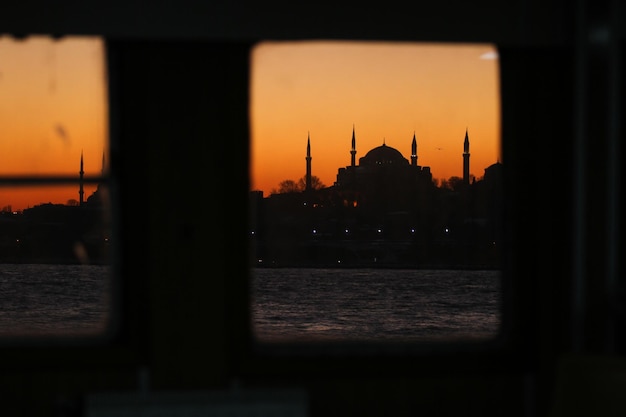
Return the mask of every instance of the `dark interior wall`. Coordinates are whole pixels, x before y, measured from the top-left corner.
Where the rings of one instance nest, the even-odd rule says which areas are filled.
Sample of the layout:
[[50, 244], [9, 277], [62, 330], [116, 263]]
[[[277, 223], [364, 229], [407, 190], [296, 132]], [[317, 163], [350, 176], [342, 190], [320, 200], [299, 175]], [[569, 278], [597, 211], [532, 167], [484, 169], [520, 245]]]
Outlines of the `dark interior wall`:
[[29, 3], [16, 2], [8, 5], [2, 19], [3, 32], [16, 34], [43, 33], [60, 35], [67, 34], [101, 34], [122, 38], [232, 40], [287, 39], [371, 39], [443, 41], [494, 42], [510, 44], [553, 44], [566, 42], [571, 35], [573, 14], [576, 5], [557, 0], [548, 2], [523, 0], [509, 1], [483, 0], [472, 2], [437, 2], [429, 1], [407, 2], [397, 0], [381, 3], [327, 1], [308, 3], [292, 3], [275, 0], [261, 2], [248, 0], [241, 2], [184, 0], [175, 2], [103, 1], [76, 2], [69, 0], [42, 3], [36, 8]]
[[[123, 169], [123, 196], [129, 203], [123, 208], [122, 217], [130, 230], [142, 225], [145, 230], [138, 231], [137, 242], [127, 242], [138, 248], [126, 251], [126, 265], [134, 271], [129, 275], [140, 280], [150, 314], [130, 332], [144, 331], [148, 342], [146, 359], [151, 366], [154, 385], [163, 388], [203, 387], [228, 383], [229, 361], [229, 330], [228, 325], [229, 282], [240, 282], [245, 294], [247, 271], [239, 257], [246, 254], [246, 224], [245, 220], [248, 183], [248, 137], [247, 118], [248, 44], [217, 44], [210, 42], [112, 42], [109, 46], [112, 70], [118, 75], [112, 89], [119, 92], [115, 116], [120, 142], [119, 151], [112, 163]], [[129, 180], [139, 171], [142, 181]]]

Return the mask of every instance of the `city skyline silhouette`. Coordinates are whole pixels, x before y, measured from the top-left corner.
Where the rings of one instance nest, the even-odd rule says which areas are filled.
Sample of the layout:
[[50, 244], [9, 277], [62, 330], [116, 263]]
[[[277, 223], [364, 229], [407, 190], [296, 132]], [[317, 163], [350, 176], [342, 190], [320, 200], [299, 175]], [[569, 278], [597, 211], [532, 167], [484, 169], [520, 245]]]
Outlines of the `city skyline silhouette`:
[[[79, 167], [74, 182], [70, 187], [73, 191], [73, 196], [64, 203], [43, 202], [19, 211], [13, 210], [10, 205], [4, 206], [0, 210], [0, 262], [9, 263], [100, 264], [108, 264], [112, 230], [110, 215], [111, 209], [107, 184], [103, 182], [93, 183], [93, 176], [85, 176], [83, 153], [81, 153]], [[106, 167], [103, 153], [101, 172], [103, 181]], [[31, 185], [34, 193], [46, 187]], [[11, 187], [6, 187], [10, 194]]]
[[499, 160], [484, 169], [484, 175], [478, 178], [471, 175], [471, 154], [469, 128], [459, 143], [458, 164], [462, 175], [440, 182], [434, 181], [430, 167], [419, 165], [418, 143], [414, 134], [410, 144], [411, 150], [410, 162], [401, 152], [385, 143], [367, 151], [357, 162], [357, 139], [353, 128], [350, 146], [350, 165], [338, 168], [335, 182], [329, 187], [315, 182], [311, 140], [309, 135], [306, 143], [305, 174], [298, 186], [286, 187], [267, 196], [260, 190], [250, 191], [250, 212], [251, 266], [387, 266], [478, 268], [497, 269], [500, 265], [500, 251], [502, 227], [502, 164]]
[[[34, 207], [47, 204], [64, 205], [81, 205], [90, 196], [97, 192], [99, 187], [98, 182], [105, 178], [107, 169], [106, 160], [106, 152], [102, 151], [101, 158], [100, 175], [96, 175], [93, 168], [86, 170], [84, 151], [81, 151], [77, 169], [72, 175], [13, 175], [9, 177], [17, 180], [16, 184], [4, 185], [0, 187], [0, 212], [17, 214]], [[51, 181], [46, 185], [37, 184], [38, 180], [47, 178], [63, 178], [65, 184], [55, 184]], [[28, 184], [30, 177], [32, 184]]]
[[[410, 165], [415, 167], [430, 181], [434, 181], [436, 186], [449, 187], [451, 183], [460, 179], [466, 185], [473, 181], [482, 179], [484, 175], [475, 175], [472, 170], [470, 159], [471, 155], [470, 151], [469, 128], [466, 128], [463, 144], [462, 158], [463, 162], [458, 173], [447, 178], [434, 176], [429, 165], [422, 166], [418, 164], [418, 142], [414, 131], [411, 142]], [[401, 165], [405, 162], [409, 165], [409, 160], [404, 157], [403, 153], [392, 146], [388, 146], [384, 138], [381, 145], [367, 151], [365, 157], [359, 157], [359, 165], [356, 164], [357, 146], [356, 129], [353, 125], [350, 153], [350, 165], [338, 170], [337, 179], [331, 186], [336, 186], [349, 179], [344, 172], [358, 170], [357, 166], [361, 166], [364, 160], [367, 161], [369, 156], [370, 163], [391, 163], [394, 159]], [[270, 190], [256, 190], [268, 195], [289, 192], [325, 188], [329, 186], [320, 180], [319, 176], [314, 175], [312, 161], [313, 157], [310, 131], [307, 135], [306, 152], [306, 166], [304, 176], [296, 178], [286, 178]], [[501, 163], [499, 157], [494, 163], [484, 168], [486, 170], [492, 165]], [[343, 181], [339, 179], [343, 176]]]

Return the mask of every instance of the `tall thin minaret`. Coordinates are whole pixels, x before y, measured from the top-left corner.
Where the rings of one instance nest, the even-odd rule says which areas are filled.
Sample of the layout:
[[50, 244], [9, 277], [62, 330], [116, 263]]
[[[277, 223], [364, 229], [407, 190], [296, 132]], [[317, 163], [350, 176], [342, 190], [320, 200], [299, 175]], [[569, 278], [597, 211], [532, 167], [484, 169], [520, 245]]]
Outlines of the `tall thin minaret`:
[[463, 164], [463, 183], [467, 185], [469, 185], [469, 180], [470, 172], [469, 163], [470, 155], [469, 150], [469, 146], [468, 131], [466, 127], [466, 132], [464, 141]]
[[355, 158], [357, 151], [356, 152], [355, 137], [355, 129], [353, 124], [352, 140], [351, 147], [350, 155], [351, 153], [351, 167], [355, 167], [356, 163], [355, 162]]
[[412, 140], [411, 151], [411, 165], [413, 166], [417, 166], [417, 146], [415, 132]]
[[310, 191], [311, 189], [312, 184], [311, 173], [311, 160], [312, 160], [310, 148], [310, 133], [308, 133], [307, 145], [306, 166], [306, 182], [305, 191]]
[[79, 177], [80, 175], [79, 188], [79, 205], [82, 206], [83, 204], [84, 198], [83, 179], [84, 175], [83, 162], [83, 151], [81, 150], [80, 166]]

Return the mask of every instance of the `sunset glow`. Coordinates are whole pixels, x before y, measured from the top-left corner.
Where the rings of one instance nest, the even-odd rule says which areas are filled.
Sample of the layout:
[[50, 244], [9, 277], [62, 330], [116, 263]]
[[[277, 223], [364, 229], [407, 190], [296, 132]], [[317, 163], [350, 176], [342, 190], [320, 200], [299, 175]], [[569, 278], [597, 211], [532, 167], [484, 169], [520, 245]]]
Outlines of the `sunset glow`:
[[[96, 176], [101, 174], [108, 147], [108, 133], [107, 78], [104, 55], [104, 42], [98, 37], [68, 37], [57, 39], [46, 37], [30, 37], [23, 39], [1, 36], [0, 43], [0, 176], [31, 175], [66, 175], [79, 177], [81, 152], [83, 156], [85, 175]], [[0, 187], [0, 208], [10, 206], [15, 210], [21, 210], [42, 203], [66, 204], [70, 199], [78, 200], [78, 186], [53, 186], [44, 188], [26, 187]], [[85, 199], [96, 189], [95, 185], [85, 184]]]
[[498, 56], [494, 46], [487, 44], [418, 44], [408, 43], [304, 41], [300, 42], [265, 42], [257, 45], [252, 54], [250, 115], [251, 121], [251, 189], [263, 191], [266, 196], [278, 188], [281, 181], [302, 179], [306, 171], [305, 163], [307, 139], [310, 134], [312, 165], [312, 175], [318, 177], [325, 186], [332, 186], [336, 178], [338, 168], [350, 165], [350, 152], [353, 127], [356, 138], [356, 161], [373, 148], [385, 144], [399, 150], [409, 161], [413, 134], [417, 140], [418, 165], [430, 167], [434, 179], [440, 180], [462, 175], [463, 140], [467, 129], [470, 143], [470, 174], [478, 178], [483, 177], [485, 168], [500, 161], [500, 101]]

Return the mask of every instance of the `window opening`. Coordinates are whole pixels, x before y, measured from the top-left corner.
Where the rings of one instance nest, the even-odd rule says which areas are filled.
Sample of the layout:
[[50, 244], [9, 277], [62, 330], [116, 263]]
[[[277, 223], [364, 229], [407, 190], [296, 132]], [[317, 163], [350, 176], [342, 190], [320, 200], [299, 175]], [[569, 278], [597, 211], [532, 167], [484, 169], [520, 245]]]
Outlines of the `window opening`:
[[501, 279], [502, 163], [500, 151], [500, 99], [497, 49], [490, 44], [422, 44], [371, 42], [262, 42], [253, 49], [251, 81], [250, 254], [251, 282], [251, 327], [258, 342], [486, 340], [496, 337], [500, 328]]
[[0, 343], [21, 338], [92, 336], [102, 335], [109, 327], [112, 276], [111, 272], [111, 209], [108, 154], [109, 146], [107, 127], [107, 84], [104, 41], [96, 37], [63, 37], [58, 39], [42, 36], [19, 38], [0, 36], [0, 182], [0, 297], [3, 307], [0, 313]]

